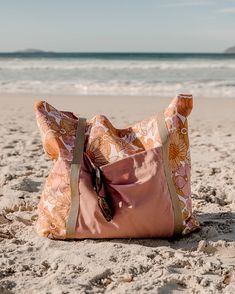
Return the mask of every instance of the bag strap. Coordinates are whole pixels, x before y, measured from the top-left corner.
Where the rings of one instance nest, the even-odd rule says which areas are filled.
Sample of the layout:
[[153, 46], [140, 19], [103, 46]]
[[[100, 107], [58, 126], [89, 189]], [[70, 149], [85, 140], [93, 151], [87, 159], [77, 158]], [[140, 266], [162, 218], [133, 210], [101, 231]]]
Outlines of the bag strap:
[[69, 213], [66, 225], [66, 238], [74, 238], [76, 229], [78, 212], [79, 212], [80, 193], [79, 188], [79, 177], [81, 165], [82, 158], [84, 149], [85, 139], [86, 118], [79, 117], [77, 127], [74, 147], [73, 154], [73, 158], [71, 166], [70, 182], [71, 192], [71, 204]]
[[165, 175], [167, 182], [168, 188], [170, 195], [172, 203], [174, 214], [174, 235], [181, 235], [181, 234], [183, 230], [183, 225], [182, 214], [181, 210], [178, 196], [172, 179], [170, 166], [169, 165], [169, 133], [166, 124], [165, 119], [164, 112], [160, 112], [157, 116], [158, 129], [162, 144], [163, 158], [163, 162]]

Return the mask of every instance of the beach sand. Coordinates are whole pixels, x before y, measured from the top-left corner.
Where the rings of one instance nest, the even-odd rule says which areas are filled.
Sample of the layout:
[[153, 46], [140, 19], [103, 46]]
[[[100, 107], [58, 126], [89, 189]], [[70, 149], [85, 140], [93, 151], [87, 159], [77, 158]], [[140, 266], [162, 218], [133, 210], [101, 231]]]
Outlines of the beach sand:
[[36, 233], [34, 226], [37, 215], [36, 210], [43, 184], [53, 163], [47, 157], [42, 149], [41, 140], [34, 116], [33, 105], [35, 99], [44, 99], [59, 109], [72, 111], [78, 114], [90, 118], [97, 113], [105, 114], [118, 128], [156, 113], [167, 105], [172, 97], [165, 98], [147, 97], [94, 97], [56, 96], [6, 95], [0, 94], [0, 268], [0, 293], [141, 293], [235, 293], [235, 114], [235, 99], [194, 98], [194, 111], [189, 118], [192, 165], [192, 177], [193, 209], [201, 223], [201, 230], [183, 238], [177, 238], [172, 240], [162, 239], [124, 239], [69, 241], [57, 241], [39, 237]]

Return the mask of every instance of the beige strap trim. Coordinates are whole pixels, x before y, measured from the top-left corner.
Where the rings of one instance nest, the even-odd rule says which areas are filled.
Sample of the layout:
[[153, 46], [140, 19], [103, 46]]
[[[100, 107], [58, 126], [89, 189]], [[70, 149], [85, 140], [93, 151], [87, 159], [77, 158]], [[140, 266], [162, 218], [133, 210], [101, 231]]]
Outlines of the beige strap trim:
[[183, 225], [182, 214], [178, 197], [171, 175], [171, 170], [169, 164], [169, 133], [166, 124], [165, 119], [164, 112], [160, 112], [157, 117], [158, 127], [159, 133], [161, 140], [162, 144], [163, 156], [163, 162], [165, 174], [172, 203], [174, 214], [174, 235], [179, 235], [181, 234], [183, 229]]
[[73, 158], [71, 166], [70, 184], [71, 190], [71, 204], [67, 222], [66, 227], [66, 238], [74, 238], [77, 224], [77, 218], [79, 210], [79, 202], [80, 198], [79, 185], [79, 176], [81, 164], [82, 157], [84, 148], [85, 138], [86, 119], [84, 118], [79, 118], [76, 133], [75, 144], [73, 154]]

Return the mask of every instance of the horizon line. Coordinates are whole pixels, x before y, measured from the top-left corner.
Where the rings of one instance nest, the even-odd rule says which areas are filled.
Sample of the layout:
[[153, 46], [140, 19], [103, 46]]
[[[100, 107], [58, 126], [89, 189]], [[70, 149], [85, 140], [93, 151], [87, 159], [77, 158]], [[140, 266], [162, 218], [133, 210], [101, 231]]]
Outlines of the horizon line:
[[225, 54], [223, 53], [229, 54], [225, 51], [227, 50], [221, 51], [171, 51], [61, 51], [45, 50], [35, 49], [35, 51], [27, 51], [27, 49], [25, 50], [5, 51], [0, 51], [0, 54], [65, 54], [63, 53], [70, 54], [120, 54], [176, 54], [174, 53], [181, 54]]

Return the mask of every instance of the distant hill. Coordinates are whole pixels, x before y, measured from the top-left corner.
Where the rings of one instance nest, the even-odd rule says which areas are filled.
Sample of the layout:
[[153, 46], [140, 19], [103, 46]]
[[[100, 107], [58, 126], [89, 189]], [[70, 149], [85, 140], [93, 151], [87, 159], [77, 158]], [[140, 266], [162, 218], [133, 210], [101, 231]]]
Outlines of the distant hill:
[[48, 51], [44, 51], [44, 50], [29, 48], [31, 49], [19, 50], [18, 50], [13, 53], [52, 53], [54, 52]]
[[234, 46], [232, 47], [231, 47], [225, 50], [224, 52], [227, 53], [235, 53], [235, 46]]

